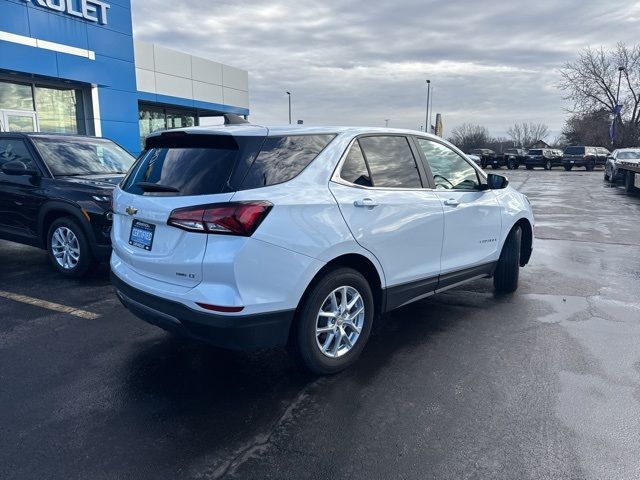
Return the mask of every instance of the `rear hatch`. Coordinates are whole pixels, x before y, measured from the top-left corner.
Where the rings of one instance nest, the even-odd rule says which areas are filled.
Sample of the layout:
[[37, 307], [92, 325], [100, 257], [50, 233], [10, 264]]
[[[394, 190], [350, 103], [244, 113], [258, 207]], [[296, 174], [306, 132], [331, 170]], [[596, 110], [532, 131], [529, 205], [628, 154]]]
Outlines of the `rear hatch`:
[[113, 248], [120, 259], [141, 275], [175, 285], [194, 287], [202, 281], [202, 263], [207, 247], [207, 235], [178, 228], [167, 223], [172, 211], [179, 208], [228, 202], [234, 194], [258, 152], [268, 131], [261, 127], [252, 127], [251, 131], [236, 136], [223, 131], [218, 134], [200, 133], [193, 131], [172, 131], [149, 137], [145, 149], [119, 188], [115, 189], [113, 198], [114, 222], [112, 233]]

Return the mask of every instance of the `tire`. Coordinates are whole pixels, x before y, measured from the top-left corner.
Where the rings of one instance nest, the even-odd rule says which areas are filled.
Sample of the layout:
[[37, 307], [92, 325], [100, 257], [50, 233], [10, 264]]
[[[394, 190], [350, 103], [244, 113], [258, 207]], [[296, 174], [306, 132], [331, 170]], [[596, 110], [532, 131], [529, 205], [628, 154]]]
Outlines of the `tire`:
[[494, 169], [500, 169], [500, 165], [498, 163], [498, 165], [494, 163], [493, 162], [491, 166], [493, 170]]
[[605, 165], [604, 172], [604, 181], [608, 181], [611, 182], [611, 178], [609, 174], [608, 173], [607, 168]]
[[573, 165], [564, 165], [564, 170], [567, 171], [571, 171], [573, 167]]
[[625, 185], [626, 191], [630, 193], [635, 191], [634, 180], [635, 173], [634, 172], [626, 171], [625, 174]]
[[589, 161], [585, 166], [586, 171], [593, 171], [595, 167], [595, 162], [593, 161]]
[[513, 165], [513, 169], [516, 170], [519, 168], [520, 164], [517, 162], [516, 161]]
[[526, 169], [529, 170], [533, 170], [534, 166], [533, 168], [533, 165], [526, 165]]
[[[364, 348], [370, 334], [375, 312], [372, 292], [369, 283], [358, 271], [348, 268], [340, 268], [328, 272], [313, 285], [302, 300], [296, 318], [292, 339], [294, 352], [303, 366], [312, 372], [321, 375], [334, 374], [347, 368], [355, 362]], [[359, 294], [364, 308], [360, 333], [355, 339], [353, 346], [349, 348], [344, 337], [337, 341], [335, 332], [345, 333], [352, 339], [356, 331], [339, 319], [327, 318], [325, 323], [324, 317], [320, 317], [319, 312], [331, 310], [330, 296], [337, 291], [335, 298], [339, 309], [341, 304], [342, 287], [347, 287]], [[318, 333], [316, 327], [330, 328], [333, 321], [334, 331]], [[348, 291], [347, 298], [350, 303], [355, 296], [350, 297]], [[336, 330], [335, 325], [339, 323], [341, 330]], [[323, 353], [323, 346], [327, 346], [327, 352]]]
[[[47, 250], [49, 258], [52, 264], [58, 271], [65, 276], [73, 278], [78, 278], [87, 274], [97, 263], [94, 258], [86, 235], [83, 229], [77, 221], [70, 217], [63, 217], [54, 221], [49, 228], [47, 234]], [[65, 257], [65, 250], [67, 253]]]
[[481, 168], [486, 169], [487, 165], [486, 161], [483, 158], [481, 161]]
[[551, 170], [552, 168], [552, 164], [550, 160], [546, 160], [544, 165], [544, 169], [547, 170]]
[[515, 162], [513, 159], [509, 159], [507, 162], [507, 168], [510, 170], [516, 169], [517, 167]]
[[510, 232], [503, 247], [493, 278], [494, 288], [497, 293], [511, 293], [517, 290], [518, 287], [521, 240], [522, 232], [519, 226]]

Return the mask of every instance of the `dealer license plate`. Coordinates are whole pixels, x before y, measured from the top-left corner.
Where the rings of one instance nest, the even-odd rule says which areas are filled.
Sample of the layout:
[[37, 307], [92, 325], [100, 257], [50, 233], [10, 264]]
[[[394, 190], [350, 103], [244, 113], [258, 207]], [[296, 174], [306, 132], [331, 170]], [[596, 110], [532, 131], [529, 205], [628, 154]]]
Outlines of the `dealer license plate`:
[[142, 249], [149, 251], [152, 249], [153, 240], [155, 228], [155, 225], [140, 221], [141, 220], [133, 220], [129, 241], [129, 244]]

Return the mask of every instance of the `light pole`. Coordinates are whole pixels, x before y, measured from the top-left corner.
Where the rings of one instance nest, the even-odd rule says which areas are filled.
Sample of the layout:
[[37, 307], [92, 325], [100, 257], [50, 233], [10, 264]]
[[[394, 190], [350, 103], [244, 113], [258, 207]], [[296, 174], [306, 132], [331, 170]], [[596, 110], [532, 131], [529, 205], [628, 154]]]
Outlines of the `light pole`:
[[429, 115], [429, 133], [431, 133], [431, 128], [432, 124], [431, 123], [433, 107], [433, 99], [434, 95], [432, 93], [430, 96]]
[[288, 117], [289, 123], [290, 125], [292, 121], [291, 108], [291, 92], [287, 91], [286, 90], [286, 94], [288, 95]]
[[625, 67], [624, 66], [620, 66], [619, 68], [618, 66], [619, 76], [619, 80], [617, 88], [616, 103], [616, 107], [619, 103], [619, 94], [621, 81], [621, 77], [622, 73], [625, 69]]
[[384, 120], [385, 122], [385, 128], [388, 128], [388, 124], [390, 119], [386, 119]]
[[610, 136], [611, 142], [612, 148], [614, 144], [615, 132], [615, 125], [617, 118], [620, 114], [621, 110], [621, 106], [619, 104], [619, 96], [622, 72], [626, 70], [624, 66], [618, 66], [619, 75], [619, 79], [617, 88], [616, 99], [614, 108], [613, 112], [613, 117], [612, 122], [610, 128]]
[[427, 98], [426, 103], [425, 124], [425, 133], [429, 133], [428, 130], [430, 130], [429, 116], [430, 100], [430, 85], [431, 83], [429, 79], [426, 80], [427, 88]]

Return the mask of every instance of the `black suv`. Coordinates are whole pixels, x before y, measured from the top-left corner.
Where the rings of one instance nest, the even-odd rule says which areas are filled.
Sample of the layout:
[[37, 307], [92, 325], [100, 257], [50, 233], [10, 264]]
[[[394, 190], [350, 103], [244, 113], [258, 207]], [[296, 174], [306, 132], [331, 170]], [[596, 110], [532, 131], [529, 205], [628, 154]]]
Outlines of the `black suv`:
[[593, 171], [596, 165], [605, 165], [607, 157], [610, 153], [606, 148], [602, 147], [578, 146], [570, 146], [565, 148], [562, 163], [565, 170], [570, 171], [574, 166], [579, 167], [584, 167], [588, 171]]
[[85, 136], [31, 133], [0, 133], [0, 239], [12, 241], [46, 249], [53, 265], [66, 276], [80, 277], [99, 262], [108, 260], [111, 252], [110, 234], [111, 226], [111, 194], [114, 187], [123, 177], [135, 159], [121, 147], [106, 139]]

